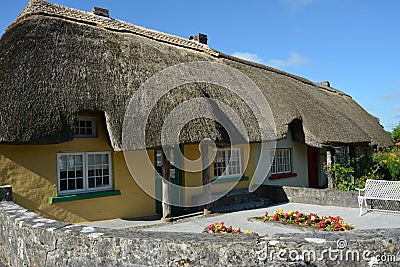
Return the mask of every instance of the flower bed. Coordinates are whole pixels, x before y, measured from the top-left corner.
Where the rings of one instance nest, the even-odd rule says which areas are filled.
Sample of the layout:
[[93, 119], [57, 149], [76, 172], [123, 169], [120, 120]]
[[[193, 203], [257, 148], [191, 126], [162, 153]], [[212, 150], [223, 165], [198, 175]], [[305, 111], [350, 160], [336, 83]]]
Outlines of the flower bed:
[[208, 226], [203, 230], [203, 232], [217, 234], [244, 234], [251, 235], [249, 234], [255, 235], [259, 235], [255, 232], [250, 232], [249, 230], [245, 231], [241, 231], [241, 228], [235, 229], [231, 226], [227, 227], [225, 226], [224, 222], [220, 222], [222, 223], [215, 223]]
[[328, 231], [346, 231], [354, 229], [354, 226], [344, 222], [340, 216], [332, 217], [334, 216], [324, 216], [320, 217], [320, 216], [314, 213], [303, 213], [296, 211], [291, 210], [287, 213], [283, 212], [283, 211], [280, 207], [276, 213], [271, 216], [269, 216], [267, 211], [263, 218], [264, 222], [269, 221], [275, 221], [280, 222], [284, 224], [294, 224], [305, 227], [310, 227], [319, 228]]

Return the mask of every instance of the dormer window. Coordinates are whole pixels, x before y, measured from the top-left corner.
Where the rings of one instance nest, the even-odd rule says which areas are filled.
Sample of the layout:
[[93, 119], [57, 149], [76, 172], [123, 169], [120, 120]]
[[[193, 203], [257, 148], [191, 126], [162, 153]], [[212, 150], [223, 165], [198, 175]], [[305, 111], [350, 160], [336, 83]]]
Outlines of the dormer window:
[[92, 117], [78, 117], [75, 128], [75, 137], [82, 138], [92, 138], [96, 137], [96, 118]]

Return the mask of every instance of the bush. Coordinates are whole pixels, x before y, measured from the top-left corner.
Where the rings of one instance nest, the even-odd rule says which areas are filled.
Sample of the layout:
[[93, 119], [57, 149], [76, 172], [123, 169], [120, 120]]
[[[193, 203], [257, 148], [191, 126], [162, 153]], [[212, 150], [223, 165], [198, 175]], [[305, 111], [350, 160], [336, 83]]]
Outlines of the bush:
[[341, 165], [336, 163], [331, 165], [324, 163], [323, 169], [326, 174], [331, 177], [332, 177], [332, 182], [334, 190], [335, 189], [347, 191], [355, 190], [355, 184], [351, 181], [354, 180], [354, 168], [346, 165], [347, 166], [343, 166]]
[[[363, 155], [355, 159], [348, 165], [343, 166], [339, 164], [333, 164], [329, 166], [324, 162], [324, 172], [332, 177], [332, 181], [334, 189], [349, 191], [354, 190], [357, 188], [364, 188], [366, 179], [381, 180], [381, 179], [390, 180], [400, 180], [400, 147], [393, 147], [393, 148], [375, 152], [370, 156]], [[357, 173], [355, 173], [354, 168], [350, 166], [357, 166]]]
[[373, 157], [374, 166], [377, 166], [374, 168], [377, 168], [378, 172], [384, 179], [389, 180], [400, 180], [400, 153], [398, 149], [399, 148], [393, 148], [389, 150], [387, 150], [382, 152], [374, 153]]

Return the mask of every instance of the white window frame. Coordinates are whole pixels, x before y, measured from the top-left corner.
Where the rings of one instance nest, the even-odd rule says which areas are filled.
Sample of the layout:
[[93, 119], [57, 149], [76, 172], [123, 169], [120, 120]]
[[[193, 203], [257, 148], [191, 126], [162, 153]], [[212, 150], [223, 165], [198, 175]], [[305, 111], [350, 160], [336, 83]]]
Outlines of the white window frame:
[[92, 122], [92, 128], [91, 126], [92, 134], [77, 134], [76, 131], [81, 127], [79, 126], [75, 126], [77, 127], [75, 130], [75, 137], [80, 138], [94, 138], [97, 136], [96, 127], [96, 117], [90, 117], [78, 116], [77, 121], [78, 125], [79, 125], [81, 121], [88, 121]]
[[[57, 153], [57, 187], [58, 195], [69, 195], [79, 193], [96, 192], [100, 191], [104, 191], [112, 189], [113, 187], [112, 163], [111, 152], [107, 151], [102, 152], [75, 152], [61, 153]], [[61, 186], [60, 181], [61, 183], [60, 170], [60, 165], [59, 161], [62, 156], [69, 156], [72, 155], [77, 156], [82, 156], [83, 166], [83, 189], [65, 190], [61, 192]], [[88, 176], [88, 155], [97, 155], [99, 154], [104, 155], [108, 155], [109, 182], [108, 186], [99, 187], [95, 188], [89, 188], [88, 181], [89, 183]]]
[[[292, 161], [292, 153], [291, 148], [277, 148], [273, 150], [271, 150], [271, 157], [273, 157], [273, 159], [271, 167], [271, 175], [289, 174], [293, 172]], [[282, 158], [283, 167], [284, 166], [288, 166], [289, 168], [288, 170], [286, 169], [279, 172], [277, 170], [277, 160], [280, 160], [277, 158]], [[283, 157], [277, 154], [284, 153], [284, 152], [288, 152], [289, 156], [289, 163], [288, 165], [284, 164], [285, 161]]]
[[219, 148], [213, 151], [220, 152], [224, 152], [224, 157], [226, 162], [229, 162], [228, 153], [228, 151], [234, 151], [238, 152], [239, 158], [239, 173], [230, 173], [230, 169], [228, 164], [225, 168], [224, 175], [219, 176], [215, 176], [215, 158], [214, 161], [214, 179], [221, 179], [235, 177], [241, 177], [242, 175], [242, 162], [241, 149], [239, 148]]

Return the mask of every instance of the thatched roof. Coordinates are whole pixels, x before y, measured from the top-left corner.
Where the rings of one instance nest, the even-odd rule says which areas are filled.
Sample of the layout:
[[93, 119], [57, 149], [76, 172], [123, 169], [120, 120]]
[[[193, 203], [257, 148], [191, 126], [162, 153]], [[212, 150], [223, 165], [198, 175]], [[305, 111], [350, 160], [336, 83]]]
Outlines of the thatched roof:
[[[304, 140], [307, 144], [318, 147], [335, 144], [369, 143], [373, 145], [392, 146], [391, 140], [376, 118], [370, 115], [349, 96], [340, 91], [279, 70], [226, 55], [197, 42], [140, 27], [124, 22], [52, 4], [42, 0], [35, 0], [30, 2], [14, 23], [10, 25], [0, 41], [0, 142], [16, 144], [44, 144], [65, 142], [73, 139], [74, 123], [80, 111], [104, 111], [111, 144], [115, 150], [122, 150], [122, 130], [125, 111], [131, 97], [146, 80], [162, 70], [180, 63], [200, 61], [218, 62], [237, 69], [249, 77], [261, 90], [271, 107], [275, 121], [278, 139], [284, 138], [292, 121], [302, 121]], [[152, 111], [148, 121], [146, 139], [148, 148], [160, 146], [160, 135], [162, 123], [173, 108], [186, 100], [207, 96], [221, 101], [238, 113], [248, 133], [248, 140], [252, 142], [262, 141], [255, 116], [243, 100], [222, 87], [199, 83], [179, 86], [161, 99]], [[219, 142], [226, 142], [226, 133], [221, 125], [209, 119], [199, 119], [191, 120], [180, 133], [180, 143], [195, 143], [207, 137]]]

